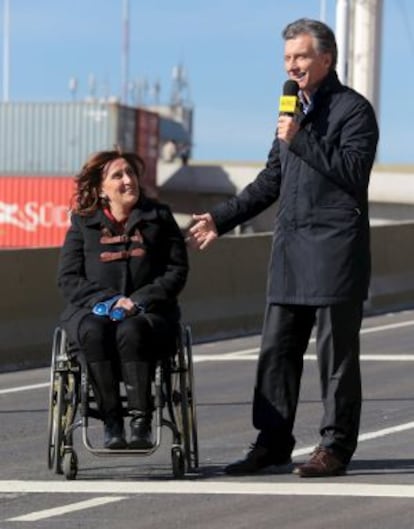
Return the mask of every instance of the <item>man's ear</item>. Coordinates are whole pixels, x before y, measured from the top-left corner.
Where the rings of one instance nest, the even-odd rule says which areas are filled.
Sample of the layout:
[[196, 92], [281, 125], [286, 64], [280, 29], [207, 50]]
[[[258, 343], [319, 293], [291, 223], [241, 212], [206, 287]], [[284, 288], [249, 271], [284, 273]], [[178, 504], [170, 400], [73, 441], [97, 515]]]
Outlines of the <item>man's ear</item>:
[[331, 54], [330, 53], [326, 53], [324, 54], [323, 55], [323, 62], [327, 69], [328, 70], [330, 70], [332, 66], [333, 60], [333, 58]]

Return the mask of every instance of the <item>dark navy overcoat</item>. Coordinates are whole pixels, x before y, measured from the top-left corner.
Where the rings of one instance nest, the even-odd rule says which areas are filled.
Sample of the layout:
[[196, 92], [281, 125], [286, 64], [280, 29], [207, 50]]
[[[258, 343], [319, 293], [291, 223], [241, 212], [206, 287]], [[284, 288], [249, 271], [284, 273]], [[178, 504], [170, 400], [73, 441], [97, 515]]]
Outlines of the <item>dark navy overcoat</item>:
[[[277, 200], [278, 204], [269, 268], [267, 298], [268, 303], [318, 305], [326, 305], [367, 298], [370, 270], [369, 222], [368, 211], [368, 185], [378, 140], [378, 126], [373, 108], [364, 97], [339, 82], [336, 73], [331, 72], [315, 94], [311, 110], [305, 115], [300, 115], [301, 128], [289, 145], [275, 138], [265, 167], [252, 182], [237, 196], [213, 208], [211, 212], [219, 233], [223, 234], [261, 212]], [[253, 273], [255, 256], [251, 256]]]

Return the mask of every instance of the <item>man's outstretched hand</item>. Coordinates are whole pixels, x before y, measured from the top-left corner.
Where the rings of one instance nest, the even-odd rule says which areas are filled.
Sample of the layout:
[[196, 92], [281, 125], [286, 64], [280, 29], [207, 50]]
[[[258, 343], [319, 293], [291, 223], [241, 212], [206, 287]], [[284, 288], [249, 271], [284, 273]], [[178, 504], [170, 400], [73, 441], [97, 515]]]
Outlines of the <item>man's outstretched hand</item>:
[[189, 230], [186, 240], [191, 247], [196, 249], [203, 250], [215, 240], [218, 236], [216, 226], [212, 217], [208, 212], [203, 214], [193, 214], [192, 217], [194, 222], [193, 226]]

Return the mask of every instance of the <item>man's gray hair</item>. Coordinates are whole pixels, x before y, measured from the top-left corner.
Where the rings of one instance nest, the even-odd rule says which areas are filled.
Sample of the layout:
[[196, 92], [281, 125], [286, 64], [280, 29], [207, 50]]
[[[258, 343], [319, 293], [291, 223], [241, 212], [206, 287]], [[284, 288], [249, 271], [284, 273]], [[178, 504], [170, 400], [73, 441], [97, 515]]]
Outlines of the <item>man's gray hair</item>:
[[287, 25], [283, 31], [282, 36], [284, 40], [294, 39], [301, 34], [310, 34], [316, 41], [316, 48], [318, 53], [330, 53], [332, 57], [331, 69], [335, 70], [337, 62], [337, 46], [334, 33], [330, 27], [319, 21], [306, 18], [301, 18]]

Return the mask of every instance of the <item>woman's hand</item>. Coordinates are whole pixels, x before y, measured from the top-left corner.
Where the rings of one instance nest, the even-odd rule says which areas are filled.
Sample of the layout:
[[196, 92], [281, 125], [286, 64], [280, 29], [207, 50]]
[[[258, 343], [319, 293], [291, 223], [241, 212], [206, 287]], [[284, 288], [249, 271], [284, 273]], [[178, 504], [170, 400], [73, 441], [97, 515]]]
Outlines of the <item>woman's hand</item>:
[[112, 308], [113, 309], [117, 308], [121, 308], [125, 311], [127, 316], [131, 316], [137, 313], [138, 309], [136, 305], [130, 298], [126, 297], [122, 297], [116, 302]]

